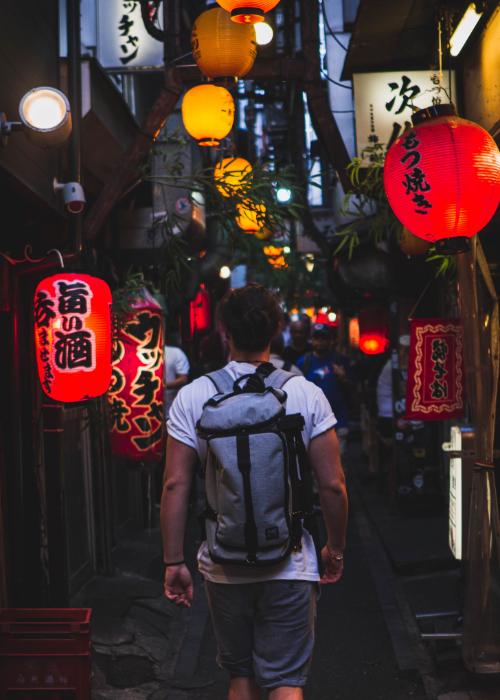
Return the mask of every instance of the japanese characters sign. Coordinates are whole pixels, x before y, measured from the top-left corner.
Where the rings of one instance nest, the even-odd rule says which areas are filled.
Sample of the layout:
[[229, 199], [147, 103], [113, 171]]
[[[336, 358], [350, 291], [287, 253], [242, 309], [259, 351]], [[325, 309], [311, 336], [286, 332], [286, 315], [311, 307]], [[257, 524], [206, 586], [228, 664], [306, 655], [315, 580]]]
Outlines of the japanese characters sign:
[[413, 319], [411, 323], [411, 332], [406, 405], [406, 418], [410, 420], [442, 420], [461, 416], [463, 412], [464, 398], [462, 329], [459, 321], [444, 319]]
[[98, 0], [98, 36], [97, 57], [102, 66], [106, 68], [121, 68], [125, 71], [129, 68], [157, 66], [163, 66], [163, 44], [147, 33], [142, 18], [139, 0]]
[[[444, 92], [437, 90], [435, 75], [428, 71], [402, 71], [392, 72], [354, 74], [353, 78], [355, 105], [356, 129], [357, 155], [361, 157], [363, 150], [372, 144], [375, 135], [382, 144], [389, 144], [393, 133], [401, 134], [407, 126], [411, 124], [412, 105], [418, 109], [427, 107], [437, 100], [449, 102]], [[450, 94], [449, 76], [447, 72], [443, 77], [442, 87]], [[452, 94], [456, 95], [454, 73], [452, 73]]]
[[111, 318], [110, 314], [111, 294], [109, 287], [103, 280], [83, 274], [61, 273], [42, 280], [36, 288], [34, 300], [35, 340], [37, 363], [40, 382], [45, 394], [56, 401], [75, 402], [87, 400], [104, 394], [108, 389], [111, 377]]
[[113, 454], [136, 461], [155, 461], [162, 458], [164, 443], [163, 395], [163, 373], [164, 369], [162, 308], [145, 288], [141, 294], [132, 305], [132, 310], [122, 327], [118, 331], [113, 341], [113, 359], [112, 382], [108, 393], [109, 411], [111, 422], [111, 443]]

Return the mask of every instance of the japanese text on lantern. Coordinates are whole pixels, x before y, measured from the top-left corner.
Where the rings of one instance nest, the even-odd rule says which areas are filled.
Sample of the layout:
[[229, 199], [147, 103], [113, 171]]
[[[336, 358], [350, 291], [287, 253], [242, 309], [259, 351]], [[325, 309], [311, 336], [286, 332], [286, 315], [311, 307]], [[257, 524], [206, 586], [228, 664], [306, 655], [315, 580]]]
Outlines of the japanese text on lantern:
[[413, 129], [403, 136], [402, 146], [406, 152], [400, 161], [409, 172], [404, 174], [405, 179], [401, 182], [405, 188], [405, 195], [413, 195], [412, 200], [415, 204], [415, 213], [425, 215], [428, 213], [428, 209], [432, 208], [432, 204], [426, 197], [424, 193], [429, 192], [432, 188], [426, 179], [426, 175], [422, 169], [418, 166], [421, 160], [421, 154], [418, 149], [420, 142], [417, 138], [416, 132]]
[[55, 285], [56, 295], [52, 298], [46, 290], [37, 291], [35, 299], [35, 322], [39, 353], [39, 358], [43, 367], [43, 376], [42, 385], [49, 395], [54, 377], [52, 365], [62, 373], [72, 373], [82, 371], [92, 372], [96, 366], [95, 332], [85, 326], [85, 320], [91, 312], [92, 291], [86, 282], [78, 280], [72, 281], [58, 280]]
[[[121, 330], [113, 345], [113, 360], [112, 381], [109, 393], [109, 401], [112, 433], [130, 440], [132, 450], [142, 453], [149, 452], [163, 441], [163, 388], [161, 378], [163, 374], [163, 348], [161, 316], [156, 312], [142, 310], [134, 315]], [[117, 449], [126, 456], [134, 456], [130, 450], [123, 446]]]

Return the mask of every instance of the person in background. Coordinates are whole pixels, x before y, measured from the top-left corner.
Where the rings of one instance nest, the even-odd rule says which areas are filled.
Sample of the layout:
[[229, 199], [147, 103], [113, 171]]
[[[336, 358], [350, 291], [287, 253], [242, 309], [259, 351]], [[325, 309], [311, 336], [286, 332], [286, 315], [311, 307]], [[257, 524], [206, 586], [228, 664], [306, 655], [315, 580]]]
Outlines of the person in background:
[[311, 351], [312, 347], [309, 341], [309, 327], [306, 321], [304, 319], [293, 322], [290, 326], [291, 343], [284, 350], [282, 356], [283, 359], [293, 364], [297, 364], [297, 360], [306, 353]]
[[178, 345], [176, 335], [171, 333], [166, 336], [166, 344], [164, 348], [164, 355], [165, 359], [164, 370], [164, 409], [165, 419], [168, 419], [169, 410], [180, 388], [187, 384], [190, 367], [188, 357]]
[[341, 453], [345, 452], [348, 429], [348, 413], [345, 395], [349, 382], [348, 376], [349, 364], [348, 358], [333, 349], [334, 338], [333, 329], [325, 324], [313, 324], [311, 336], [312, 351], [306, 353], [297, 360], [297, 365], [307, 379], [321, 388], [325, 394], [338, 421], [336, 428], [341, 448]]
[[278, 369], [282, 369], [302, 377], [302, 372], [298, 367], [288, 360], [283, 359], [283, 355], [285, 348], [283, 336], [279, 334], [271, 341], [270, 350], [270, 356], [269, 361]]

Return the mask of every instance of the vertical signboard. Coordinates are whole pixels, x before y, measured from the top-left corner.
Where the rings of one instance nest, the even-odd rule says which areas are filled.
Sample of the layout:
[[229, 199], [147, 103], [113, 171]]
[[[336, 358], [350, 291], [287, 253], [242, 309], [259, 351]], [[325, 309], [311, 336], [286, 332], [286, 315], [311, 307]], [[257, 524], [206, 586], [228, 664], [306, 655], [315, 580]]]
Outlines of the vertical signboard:
[[450, 78], [448, 72], [443, 75], [442, 86], [446, 92], [438, 89], [436, 76], [429, 71], [400, 71], [398, 72], [362, 73], [353, 75], [356, 127], [356, 136], [357, 154], [361, 157], [364, 149], [373, 145], [375, 135], [380, 143], [387, 145], [394, 134], [402, 133], [406, 126], [411, 124], [412, 108], [420, 109], [430, 106], [438, 100], [444, 103], [450, 102], [449, 96], [456, 95], [454, 71], [452, 72], [450, 93]]
[[124, 72], [131, 68], [159, 67], [163, 66], [163, 43], [153, 38], [146, 30], [142, 18], [139, 0], [98, 0], [98, 15], [97, 19], [98, 31], [97, 57], [103, 68], [121, 68]]
[[[454, 557], [458, 560], [462, 560], [462, 524], [463, 520], [462, 511], [462, 459], [459, 457], [450, 457], [449, 490], [449, 534], [448, 539], [450, 549]], [[451, 439], [448, 447], [454, 452], [460, 452], [462, 449], [462, 437], [460, 428], [457, 426], [452, 426], [450, 431]]]

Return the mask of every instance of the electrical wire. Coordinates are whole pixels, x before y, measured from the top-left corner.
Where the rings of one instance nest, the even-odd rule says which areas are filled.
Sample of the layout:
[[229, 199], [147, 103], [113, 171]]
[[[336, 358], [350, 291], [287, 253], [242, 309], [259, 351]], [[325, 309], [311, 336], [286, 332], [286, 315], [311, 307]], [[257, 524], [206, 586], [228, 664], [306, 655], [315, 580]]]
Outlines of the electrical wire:
[[33, 258], [31, 254], [32, 254], [32, 248], [30, 244], [27, 244], [24, 249], [24, 257], [20, 259], [16, 259], [11, 257], [6, 253], [0, 252], [0, 256], [4, 258], [10, 264], [14, 266], [28, 262], [33, 264], [37, 264], [44, 261], [49, 257], [51, 253], [55, 253], [57, 256], [62, 269], [64, 269], [64, 261], [63, 256], [58, 249], [51, 249], [47, 251], [46, 255], [40, 258]]
[[321, 4], [323, 18], [327, 29], [326, 33], [332, 37], [344, 51], [348, 52], [348, 47], [344, 46], [333, 31], [329, 22], [323, 1]]

